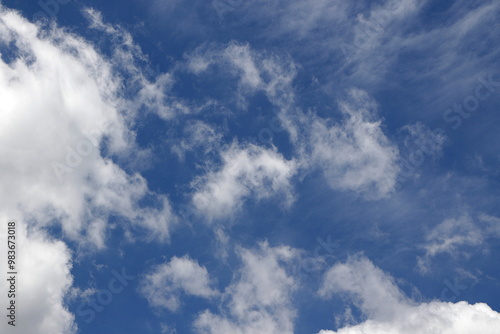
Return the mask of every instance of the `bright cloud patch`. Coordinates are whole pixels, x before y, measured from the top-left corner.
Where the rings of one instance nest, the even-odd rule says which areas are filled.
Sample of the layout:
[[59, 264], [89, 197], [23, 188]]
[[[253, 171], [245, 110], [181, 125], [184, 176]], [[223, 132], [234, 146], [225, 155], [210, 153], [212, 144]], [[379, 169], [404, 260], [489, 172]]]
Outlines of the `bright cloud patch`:
[[192, 198], [195, 208], [211, 219], [217, 219], [229, 217], [239, 210], [247, 198], [252, 197], [259, 200], [279, 195], [283, 198], [285, 205], [289, 205], [294, 200], [291, 183], [291, 179], [295, 173], [295, 163], [285, 159], [278, 153], [273, 150], [267, 149], [253, 145], [243, 147], [233, 144], [229, 149], [221, 153], [222, 157], [222, 165], [220, 169], [210, 172], [196, 182], [195, 186], [197, 190]]
[[181, 292], [186, 294], [205, 298], [214, 296], [219, 293], [211, 287], [211, 282], [207, 270], [189, 257], [186, 256], [181, 258], [174, 257], [167, 263], [158, 266], [149, 274], [145, 276], [140, 290], [151, 306], [168, 308], [171, 311], [177, 311], [181, 304], [180, 297]]
[[376, 115], [376, 104], [364, 92], [357, 90], [352, 90], [347, 101], [341, 103], [340, 108], [346, 118], [343, 122], [329, 126], [325, 120], [315, 118], [312, 123], [311, 136], [310, 140], [312, 161], [323, 169], [330, 186], [334, 188], [345, 190], [351, 190], [365, 194], [369, 197], [384, 197], [394, 189], [399, 168], [396, 163], [398, 151], [389, 141], [382, 131], [381, 122]]
[[[17, 274], [16, 287], [17, 292], [16, 299], [16, 328], [7, 324], [6, 309], [11, 299], [7, 299], [7, 293], [10, 289], [10, 284], [4, 275], [0, 281], [0, 300], [4, 314], [0, 323], [0, 332], [5, 333], [15, 332], [40, 334], [45, 333], [76, 333], [76, 326], [73, 315], [67, 310], [66, 299], [73, 281], [70, 271], [72, 266], [71, 259], [71, 252], [63, 242], [53, 240], [44, 233], [36, 230], [27, 232], [25, 224], [17, 222], [17, 249], [22, 249], [17, 254]], [[10, 217], [0, 214], [2, 221], [0, 233], [0, 242], [3, 246], [0, 252], [0, 268], [7, 268], [7, 232], [6, 225]]]
[[287, 274], [284, 265], [292, 260], [297, 256], [296, 251], [288, 247], [271, 247], [266, 243], [262, 243], [259, 250], [241, 250], [240, 255], [243, 265], [238, 274], [238, 278], [224, 291], [224, 301], [220, 315], [214, 314], [210, 311], [204, 311], [195, 322], [194, 327], [198, 333], [211, 334], [231, 334], [235, 333], [248, 334], [252, 333], [269, 334], [281, 333], [286, 334], [293, 334], [293, 321], [295, 317], [295, 311], [291, 302], [291, 295], [296, 287], [293, 277]]
[[408, 298], [399, 290], [392, 277], [386, 274], [364, 257], [351, 258], [345, 263], [335, 265], [326, 273], [322, 286], [319, 292], [322, 297], [330, 297], [334, 294], [346, 294], [368, 319], [360, 324], [341, 328], [336, 331], [322, 330], [319, 334], [360, 334], [364, 333], [377, 334], [387, 333], [402, 334], [432, 333], [447, 334], [471, 334], [480, 333], [493, 334], [497, 332], [500, 327], [500, 314], [492, 310], [488, 305], [481, 303], [471, 305], [466, 302], [450, 303], [435, 301], [420, 304]]
[[125, 217], [133, 224], [141, 225], [163, 240], [168, 238], [170, 225], [173, 219], [168, 200], [163, 196], [155, 196], [155, 207], [142, 207], [137, 204], [145, 195], [152, 195], [145, 180], [140, 174], [128, 174], [109, 158], [114, 155], [125, 157], [135, 150], [134, 135], [127, 127], [127, 120], [121, 110], [129, 104], [122, 96], [120, 89], [121, 82], [113, 73], [112, 66], [90, 45], [82, 39], [56, 28], [44, 32], [15, 13], [2, 8], [0, 14], [0, 43], [3, 48], [10, 44], [11, 56], [0, 61], [0, 97], [2, 104], [0, 115], [0, 140], [3, 144], [0, 153], [3, 157], [0, 163], [0, 184], [10, 192], [1, 194], [2, 207], [18, 211], [17, 218], [24, 219], [44, 225], [52, 221], [60, 221], [66, 236], [104, 248], [107, 220], [110, 214]]

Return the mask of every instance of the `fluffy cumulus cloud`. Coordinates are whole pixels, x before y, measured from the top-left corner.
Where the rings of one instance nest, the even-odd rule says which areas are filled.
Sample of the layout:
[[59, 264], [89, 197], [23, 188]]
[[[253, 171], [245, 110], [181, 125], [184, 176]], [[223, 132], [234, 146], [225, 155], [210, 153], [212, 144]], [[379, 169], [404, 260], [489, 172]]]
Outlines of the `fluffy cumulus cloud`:
[[[16, 265], [17, 279], [15, 283], [17, 292], [15, 298], [16, 327], [8, 326], [5, 309], [12, 299], [7, 299], [7, 293], [11, 288], [11, 282], [4, 277], [0, 281], [0, 300], [4, 314], [0, 323], [0, 332], [5, 333], [15, 332], [40, 334], [45, 333], [76, 333], [76, 326], [73, 315], [69, 312], [66, 306], [66, 299], [72, 284], [72, 276], [70, 272], [72, 266], [71, 259], [71, 252], [63, 242], [54, 240], [49, 237], [43, 232], [39, 230], [27, 230], [27, 225], [17, 221], [16, 242], [17, 248]], [[5, 245], [0, 252], [0, 268], [7, 268], [7, 223], [10, 217], [0, 213], [1, 222], [0, 239], [1, 245]]]
[[381, 333], [408, 334], [421, 334], [425, 333], [440, 334], [455, 334], [496, 333], [500, 327], [500, 314], [492, 310], [488, 305], [481, 303], [472, 305], [465, 302], [449, 303], [437, 301], [419, 303], [405, 296], [395, 283], [393, 278], [375, 266], [366, 257], [359, 256], [350, 258], [347, 262], [335, 265], [325, 274], [321, 289], [319, 291], [320, 295], [327, 298], [335, 294], [347, 296], [361, 311], [367, 319], [356, 325], [349, 325], [335, 330], [322, 330], [318, 334], [358, 334], [365, 333], [376, 334]]
[[[137, 224], [155, 232], [160, 239], [167, 239], [173, 217], [167, 197], [150, 193], [146, 180], [139, 174], [129, 174], [112, 160], [113, 156], [125, 159], [138, 148], [134, 143], [134, 133], [127, 128], [133, 117], [127, 111], [131, 105], [121, 90], [123, 86], [113, 66], [88, 43], [82, 39], [55, 27], [41, 29], [14, 12], [0, 8], [0, 43], [3, 54], [0, 63], [0, 98], [3, 102], [0, 114], [0, 141], [4, 144], [0, 150], [3, 159], [0, 163], [0, 185], [9, 191], [1, 196], [2, 207], [14, 210], [16, 219], [44, 225], [50, 222], [60, 222], [66, 235], [76, 240], [103, 247], [106, 233], [106, 221], [110, 215], [126, 217], [133, 224]], [[140, 207], [137, 202], [147, 195], [151, 195], [156, 203], [150, 207]]]
[[198, 179], [194, 184], [196, 191], [193, 195], [192, 200], [196, 209], [210, 219], [218, 219], [230, 217], [240, 209], [246, 199], [250, 197], [260, 200], [277, 196], [282, 198], [285, 205], [291, 204], [294, 198], [291, 180], [296, 171], [295, 162], [287, 160], [273, 149], [267, 149], [250, 144], [245, 146], [234, 144], [225, 151], [221, 152], [222, 166]]
[[243, 265], [233, 283], [227, 287], [224, 293], [220, 313], [216, 314], [208, 310], [201, 313], [194, 323], [195, 332], [206, 334], [230, 334], [234, 333], [249, 334], [253, 333], [268, 334], [280, 333], [293, 334], [293, 324], [296, 313], [292, 304], [292, 294], [296, 287], [296, 283], [291, 275], [287, 273], [286, 266], [298, 255], [296, 250], [288, 247], [271, 247], [266, 243], [261, 243], [257, 250], [240, 249], [240, 255]]
[[216, 296], [219, 292], [214, 289], [207, 270], [195, 261], [186, 256], [180, 258], [174, 257], [167, 263], [155, 267], [152, 272], [146, 275], [141, 285], [140, 292], [148, 301], [151, 306], [166, 308], [172, 311], [178, 310], [181, 304], [181, 293], [206, 298]]
[[365, 92], [358, 90], [351, 90], [348, 99], [340, 104], [340, 108], [345, 118], [342, 122], [328, 126], [324, 119], [315, 118], [312, 123], [311, 135], [309, 142], [311, 152], [312, 164], [318, 166], [324, 171], [326, 179], [333, 188], [345, 190], [351, 190], [365, 194], [370, 197], [384, 197], [394, 189], [399, 169], [397, 164], [398, 150], [388, 139], [383, 132], [381, 122], [376, 113], [376, 104]]

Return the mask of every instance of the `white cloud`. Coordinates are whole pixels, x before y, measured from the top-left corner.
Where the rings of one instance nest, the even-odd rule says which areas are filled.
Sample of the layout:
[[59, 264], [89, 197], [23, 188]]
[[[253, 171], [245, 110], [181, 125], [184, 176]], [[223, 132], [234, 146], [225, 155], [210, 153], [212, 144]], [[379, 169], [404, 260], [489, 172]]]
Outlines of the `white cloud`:
[[252, 89], [259, 88], [263, 83], [261, 77], [260, 72], [257, 68], [251, 51], [249, 45], [244, 45], [230, 44], [224, 51], [224, 56], [229, 60], [236, 70], [240, 72], [240, 76], [241, 84]]
[[[2, 112], [0, 116], [0, 140], [3, 144], [0, 153], [3, 157], [0, 163], [0, 186], [7, 191], [0, 196], [3, 208], [10, 211], [17, 219], [42, 226], [56, 222], [61, 224], [65, 235], [73, 239], [101, 248], [105, 246], [108, 215], [119, 215], [132, 223], [124, 228], [136, 225], [143, 227], [162, 240], [168, 240], [170, 227], [174, 219], [167, 197], [149, 192], [146, 180], [140, 174], [129, 174], [111, 160], [112, 156], [125, 158], [140, 150], [135, 144], [134, 133], [128, 129], [134, 115], [122, 112], [132, 103], [123, 97], [122, 83], [112, 64], [102, 57], [89, 43], [78, 37], [55, 27], [43, 31], [14, 12], [0, 8], [0, 44], [13, 46], [14, 54], [11, 61], [0, 60], [0, 98], [2, 102]], [[143, 207], [137, 203], [146, 196], [150, 196], [156, 200], [157, 206]], [[124, 52], [120, 60], [124, 66], [135, 67], [133, 62], [126, 63], [127, 57]]]
[[394, 190], [399, 169], [397, 162], [399, 151], [388, 139], [382, 129], [382, 121], [377, 114], [377, 105], [365, 92], [357, 89], [351, 89], [348, 94], [338, 105], [345, 118], [342, 122], [337, 122], [317, 116], [314, 112], [304, 113], [295, 106], [295, 93], [292, 84], [296, 74], [296, 66], [292, 61], [252, 50], [246, 45], [231, 43], [226, 47], [201, 48], [188, 58], [188, 66], [194, 72], [199, 73], [207, 70], [210, 64], [230, 64], [229, 68], [234, 68], [240, 83], [240, 102], [246, 96], [259, 90], [265, 93], [270, 102], [278, 108], [277, 113], [284, 129], [289, 133], [300, 166], [307, 169], [318, 167], [322, 169], [329, 184], [334, 189], [354, 191], [362, 194], [369, 198], [377, 198], [386, 196]]
[[202, 312], [196, 320], [194, 326], [197, 332], [207, 334], [231, 334], [235, 333], [246, 334], [257, 333], [262, 334], [293, 333], [293, 321], [295, 317], [295, 312], [291, 302], [291, 296], [296, 287], [293, 277], [287, 274], [284, 266], [297, 256], [297, 252], [293, 249], [288, 247], [271, 247], [266, 243], [261, 243], [259, 249], [253, 250], [240, 249], [240, 255], [243, 265], [238, 274], [238, 278], [225, 290], [223, 297], [224, 302], [220, 314], [215, 314], [208, 310]]
[[369, 98], [365, 92], [358, 90], [352, 90], [349, 94], [348, 100], [340, 103], [340, 108], [345, 117], [343, 122], [329, 126], [326, 120], [313, 117], [309, 142], [311, 153], [312, 165], [318, 165], [324, 172], [327, 180], [332, 188], [344, 190], [350, 190], [364, 194], [368, 197], [383, 197], [390, 193], [394, 188], [399, 169], [397, 165], [398, 150], [387, 138], [382, 130], [381, 121], [376, 114], [376, 103]]
[[[53, 240], [40, 230], [32, 229], [28, 232], [24, 223], [17, 221], [16, 246], [16, 267], [17, 275], [16, 288], [17, 292], [15, 297], [16, 305], [16, 318], [15, 327], [8, 326], [5, 308], [9, 305], [11, 299], [7, 299], [7, 292], [11, 288], [6, 279], [4, 271], [0, 283], [0, 301], [2, 305], [2, 320], [0, 324], [0, 332], [5, 333], [17, 332], [39, 334], [48, 333], [61, 334], [76, 333], [76, 326], [73, 315], [67, 310], [66, 302], [73, 279], [70, 271], [72, 266], [71, 259], [71, 252], [63, 242]], [[0, 268], [7, 268], [7, 223], [10, 217], [0, 213], [1, 224], [0, 235], [0, 243], [2, 247], [0, 253]]]
[[429, 231], [425, 237], [426, 241], [420, 246], [425, 250], [425, 254], [418, 258], [418, 269], [423, 273], [428, 273], [432, 265], [432, 259], [438, 255], [444, 253], [455, 258], [460, 258], [462, 259], [470, 257], [471, 253], [480, 249], [486, 249], [488, 243], [488, 239], [500, 237], [500, 231], [498, 227], [499, 218], [480, 213], [476, 220], [467, 215], [463, 215], [457, 218], [450, 218], [445, 220]]
[[218, 291], [212, 287], [212, 282], [205, 267], [200, 266], [197, 262], [184, 255], [182, 258], [174, 257], [167, 263], [155, 267], [152, 272], [146, 275], [141, 283], [140, 292], [148, 301], [151, 306], [156, 307], [163, 307], [173, 311], [177, 311], [181, 304], [181, 292], [195, 296], [208, 298], [218, 295]]
[[217, 219], [230, 217], [240, 209], [246, 199], [253, 198], [260, 200], [281, 195], [286, 206], [290, 205], [294, 199], [291, 179], [295, 173], [295, 162], [287, 160], [274, 150], [260, 147], [250, 144], [244, 147], [234, 144], [227, 150], [221, 153], [222, 159], [222, 166], [218, 169], [210, 172], [197, 180], [194, 185], [196, 191], [192, 197], [194, 207], [210, 219]]
[[[390, 318], [395, 311], [398, 305], [407, 303], [407, 300], [395, 284], [393, 279], [378, 268], [373, 265], [369, 260], [363, 257], [354, 257], [349, 259], [346, 263], [340, 263], [335, 265], [325, 274], [321, 288], [319, 291], [320, 296], [327, 298], [332, 296], [335, 293], [346, 293], [352, 296], [356, 304], [360, 307], [362, 311], [381, 319]], [[383, 306], [380, 305], [383, 300]]]
[[122, 76], [128, 77], [123, 83], [122, 89], [125, 93], [133, 94], [133, 98], [128, 98], [125, 100], [127, 112], [133, 115], [143, 108], [156, 114], [166, 120], [170, 120], [180, 114], [187, 114], [192, 111], [192, 107], [188, 106], [187, 102], [180, 99], [170, 92], [175, 83], [175, 79], [173, 73], [157, 73], [150, 69], [140, 70], [142, 64], [148, 64], [147, 57], [142, 51], [140, 47], [135, 43], [131, 34], [120, 26], [106, 23], [103, 19], [101, 13], [91, 8], [87, 8], [85, 12], [90, 24], [90, 28], [98, 30], [106, 34], [110, 40], [109, 45], [111, 49], [112, 55], [108, 61], [112, 64], [114, 68], [120, 71]]
[[426, 251], [429, 256], [434, 256], [439, 253], [444, 252], [452, 253], [456, 251], [456, 246], [465, 245], [479, 245], [482, 241], [482, 233], [472, 222], [470, 218], [466, 216], [463, 216], [457, 219], [447, 219], [434, 228], [426, 237], [428, 242], [425, 247]]
[[238, 88], [235, 99], [239, 107], [243, 108], [247, 107], [247, 97], [258, 91], [263, 91], [271, 102], [282, 108], [289, 106], [294, 97], [293, 90], [290, 89], [297, 72], [295, 64], [289, 60], [284, 60], [274, 55], [255, 51], [247, 44], [243, 44], [235, 42], [231, 42], [226, 46], [214, 45], [199, 47], [191, 54], [187, 55], [186, 65], [188, 70], [198, 75], [210, 70], [210, 66], [215, 65], [220, 66], [220, 71], [238, 78]]
[[492, 310], [488, 305], [481, 303], [471, 305], [466, 302], [450, 303], [435, 301], [427, 303], [418, 303], [408, 298], [402, 293], [394, 282], [393, 278], [374, 266], [368, 259], [359, 256], [351, 258], [345, 263], [335, 265], [326, 273], [322, 286], [319, 292], [323, 297], [329, 297], [333, 294], [346, 294], [368, 319], [358, 324], [341, 328], [335, 331], [329, 330], [321, 330], [319, 334], [360, 334], [365, 333], [376, 334], [380, 333], [409, 334], [455, 334], [496, 333], [500, 327], [500, 314]]

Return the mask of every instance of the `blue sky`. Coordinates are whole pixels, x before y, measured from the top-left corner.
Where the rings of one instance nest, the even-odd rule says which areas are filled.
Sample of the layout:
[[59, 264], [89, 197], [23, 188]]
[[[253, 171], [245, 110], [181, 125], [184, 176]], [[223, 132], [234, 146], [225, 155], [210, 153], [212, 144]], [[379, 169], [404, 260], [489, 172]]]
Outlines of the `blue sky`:
[[[498, 46], [500, 2], [492, 1], [395, 1], [169, 0], [75, 1], [71, 0], [3, 1], [0, 8], [0, 185], [0, 220], [17, 222], [19, 245], [18, 321], [16, 328], [0, 322], [1, 333], [242, 333], [316, 333], [320, 334], [399, 333], [497, 333], [500, 326], [500, 273], [497, 260], [500, 254], [499, 163], [500, 50]], [[0, 230], [0, 245], [6, 240], [7, 227]], [[0, 266], [6, 267], [6, 253], [1, 249]]]

